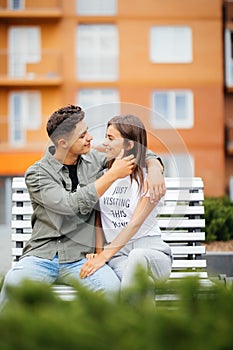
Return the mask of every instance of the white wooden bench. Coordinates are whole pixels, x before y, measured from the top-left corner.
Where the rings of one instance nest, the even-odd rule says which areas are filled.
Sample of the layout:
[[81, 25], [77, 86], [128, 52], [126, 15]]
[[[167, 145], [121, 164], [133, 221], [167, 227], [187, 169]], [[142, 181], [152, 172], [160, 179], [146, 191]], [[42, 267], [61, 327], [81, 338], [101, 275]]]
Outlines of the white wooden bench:
[[[188, 178], [176, 178], [165, 178], [167, 190], [165, 197], [164, 206], [160, 208], [159, 215], [159, 224], [162, 231], [163, 238], [171, 246], [174, 258], [170, 279], [177, 279], [189, 276], [197, 276], [204, 282], [208, 282], [207, 266], [205, 256], [205, 246], [201, 244], [205, 239], [205, 231], [204, 208], [203, 204], [204, 198], [204, 188], [202, 179], [198, 177]], [[32, 230], [30, 218], [31, 220], [32, 209], [24, 178], [22, 177], [14, 177], [12, 185], [12, 250], [13, 264], [19, 259], [26, 241], [30, 238]], [[60, 294], [63, 299], [68, 299], [72, 298], [72, 288], [65, 286], [55, 286], [55, 290]]]

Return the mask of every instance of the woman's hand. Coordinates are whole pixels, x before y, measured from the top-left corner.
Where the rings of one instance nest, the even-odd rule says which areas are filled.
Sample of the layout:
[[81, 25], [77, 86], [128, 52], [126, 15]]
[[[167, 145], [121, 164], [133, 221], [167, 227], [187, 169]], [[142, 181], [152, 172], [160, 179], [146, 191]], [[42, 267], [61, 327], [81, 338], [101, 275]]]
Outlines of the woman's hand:
[[[81, 278], [85, 278], [91, 275], [105, 264], [107, 260], [106, 259], [103, 254], [87, 254], [88, 261], [84, 263], [80, 271], [80, 276]], [[88, 258], [89, 255], [92, 257]]]

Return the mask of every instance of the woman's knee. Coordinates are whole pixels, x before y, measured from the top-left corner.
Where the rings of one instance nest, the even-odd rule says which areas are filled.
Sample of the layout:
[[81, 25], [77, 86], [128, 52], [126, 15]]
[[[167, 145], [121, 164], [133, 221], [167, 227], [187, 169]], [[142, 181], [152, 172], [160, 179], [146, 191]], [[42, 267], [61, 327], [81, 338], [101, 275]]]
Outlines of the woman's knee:
[[128, 256], [128, 259], [130, 260], [134, 259], [132, 260], [140, 260], [146, 258], [146, 254], [144, 249], [140, 248], [136, 248], [132, 250], [131, 250]]

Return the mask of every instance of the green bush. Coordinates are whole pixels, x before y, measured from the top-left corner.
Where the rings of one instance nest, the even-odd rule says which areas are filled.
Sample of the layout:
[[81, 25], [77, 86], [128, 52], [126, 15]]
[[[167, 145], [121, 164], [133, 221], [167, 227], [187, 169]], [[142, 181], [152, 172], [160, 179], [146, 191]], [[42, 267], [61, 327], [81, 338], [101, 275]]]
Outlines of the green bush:
[[[135, 289], [123, 293], [121, 297], [115, 296], [107, 297], [80, 289], [75, 301], [63, 301], [54, 295], [48, 287], [36, 284], [29, 284], [10, 290], [10, 299], [7, 306], [0, 315], [0, 350], [7, 350], [75, 350], [79, 349], [84, 350], [98, 349], [103, 350], [171, 350], [209, 350], [232, 349], [233, 339], [232, 325], [233, 321], [233, 291], [218, 285], [203, 290], [197, 280], [187, 279], [172, 286], [180, 297], [179, 301], [169, 306], [154, 305], [147, 285], [145, 281], [139, 280]], [[167, 294], [167, 287], [161, 284], [157, 289]]]
[[229, 197], [226, 196], [222, 197], [214, 198], [210, 197], [205, 199], [204, 204], [205, 209], [206, 231], [206, 241], [209, 242], [217, 240], [218, 241], [225, 241], [233, 239], [233, 205], [230, 201]]

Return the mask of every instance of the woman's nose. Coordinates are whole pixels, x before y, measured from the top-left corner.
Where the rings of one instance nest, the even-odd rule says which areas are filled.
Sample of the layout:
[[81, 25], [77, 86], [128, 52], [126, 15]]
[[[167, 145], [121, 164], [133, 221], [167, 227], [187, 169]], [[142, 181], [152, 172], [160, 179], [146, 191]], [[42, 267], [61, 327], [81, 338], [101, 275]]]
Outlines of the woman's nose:
[[108, 139], [106, 137], [103, 142], [103, 146], [107, 146], [108, 144]]

